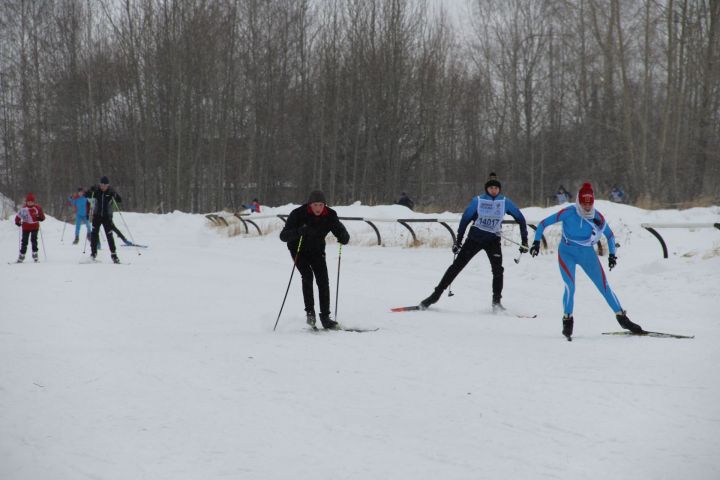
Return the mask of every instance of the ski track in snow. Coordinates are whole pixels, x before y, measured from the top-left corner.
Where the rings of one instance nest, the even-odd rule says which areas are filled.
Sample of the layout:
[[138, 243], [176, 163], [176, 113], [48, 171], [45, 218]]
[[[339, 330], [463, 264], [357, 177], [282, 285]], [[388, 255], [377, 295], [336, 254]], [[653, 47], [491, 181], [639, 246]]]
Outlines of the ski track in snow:
[[[9, 480], [140, 479], [488, 479], [676, 479], [711, 480], [720, 478], [720, 402], [718, 292], [720, 276], [720, 230], [662, 230], [672, 256], [663, 260], [658, 242], [638, 225], [644, 222], [718, 222], [720, 208], [649, 212], [626, 206], [597, 202], [621, 242], [616, 270], [605, 273], [631, 319], [649, 330], [696, 335], [692, 340], [603, 336], [601, 332], [619, 330], [613, 314], [583, 272], [577, 274], [574, 342], [568, 342], [560, 335], [563, 287], [554, 251], [532, 259], [526, 254], [516, 266], [517, 247], [504, 246], [505, 288], [503, 302], [515, 311], [539, 314], [535, 319], [490, 314], [491, 277], [486, 256], [481, 252], [451, 285], [454, 293], [426, 312], [390, 313], [389, 308], [415, 304], [430, 293], [452, 259], [449, 235], [440, 227], [418, 226], [418, 234], [443, 248], [407, 248], [407, 231], [382, 224], [389, 247], [373, 247], [374, 232], [359, 222], [346, 222], [354, 241], [342, 251], [339, 321], [348, 327], [381, 328], [376, 333], [310, 332], [305, 325], [297, 272], [276, 333], [272, 330], [292, 266], [276, 225], [268, 236], [227, 236], [225, 229], [212, 229], [201, 214], [123, 214], [138, 242], [150, 247], [117, 249], [127, 268], [113, 266], [106, 248], [98, 253], [101, 263], [80, 266], [83, 244], [73, 246], [70, 224], [61, 243], [63, 224], [50, 217], [42, 226], [47, 255], [39, 264], [2, 265], [0, 296], [0, 478]], [[18, 232], [11, 219], [0, 221], [0, 249], [11, 263], [17, 256]], [[370, 207], [337, 207], [342, 216], [412, 216], [398, 206]], [[330, 240], [326, 251], [334, 306], [337, 244]], [[538, 221], [556, 209], [523, 208], [528, 221]], [[291, 205], [265, 211], [287, 214]]]

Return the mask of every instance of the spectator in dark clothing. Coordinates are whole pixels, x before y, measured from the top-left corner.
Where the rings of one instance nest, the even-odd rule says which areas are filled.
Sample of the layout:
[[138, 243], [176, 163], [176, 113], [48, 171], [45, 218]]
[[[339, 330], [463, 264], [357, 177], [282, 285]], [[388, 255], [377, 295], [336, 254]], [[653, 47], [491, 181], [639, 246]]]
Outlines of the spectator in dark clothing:
[[617, 203], [626, 203], [627, 198], [625, 193], [619, 185], [614, 185], [612, 190], [610, 194], [610, 201]]
[[563, 204], [571, 201], [571, 194], [565, 189], [563, 185], [560, 185], [555, 195], [558, 204], [561, 205]]
[[398, 199], [396, 203], [400, 205], [402, 205], [410, 209], [412, 211], [414, 207], [414, 203], [407, 194], [406, 192], [401, 192], [400, 198]]
[[280, 234], [280, 239], [286, 242], [291, 255], [295, 259], [297, 268], [302, 278], [302, 288], [306, 314], [306, 321], [310, 326], [315, 327], [316, 320], [314, 304], [313, 287], [313, 275], [318, 286], [320, 307], [320, 320], [325, 329], [338, 329], [338, 324], [330, 318], [330, 295], [328, 274], [325, 256], [325, 238], [330, 231], [342, 245], [346, 245], [349, 241], [350, 237], [345, 227], [339, 220], [336, 212], [327, 206], [324, 194], [320, 191], [313, 191], [308, 198], [308, 202], [293, 210], [288, 217], [285, 225]]

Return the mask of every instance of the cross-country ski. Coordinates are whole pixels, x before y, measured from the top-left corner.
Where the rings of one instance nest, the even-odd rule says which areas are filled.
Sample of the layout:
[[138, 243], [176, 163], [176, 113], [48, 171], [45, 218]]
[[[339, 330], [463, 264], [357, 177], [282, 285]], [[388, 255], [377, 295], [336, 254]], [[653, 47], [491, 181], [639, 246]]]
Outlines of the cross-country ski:
[[670, 338], [687, 339], [691, 339], [695, 337], [694, 335], [682, 335], [669, 333], [649, 331], [644, 331], [639, 333], [635, 333], [626, 331], [617, 331], [615, 332], [603, 332], [603, 335], [610, 335], [633, 336], [644, 336], [660, 338]]

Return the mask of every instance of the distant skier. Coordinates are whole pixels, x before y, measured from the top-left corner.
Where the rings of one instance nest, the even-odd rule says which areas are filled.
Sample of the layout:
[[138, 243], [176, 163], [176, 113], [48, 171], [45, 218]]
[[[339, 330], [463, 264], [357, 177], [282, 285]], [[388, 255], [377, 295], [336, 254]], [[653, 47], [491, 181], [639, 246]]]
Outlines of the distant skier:
[[542, 236], [545, 228], [558, 222], [562, 222], [562, 236], [558, 250], [558, 260], [560, 272], [565, 285], [563, 300], [564, 309], [562, 334], [570, 340], [573, 332], [574, 321], [573, 316], [576, 265], [580, 265], [601, 293], [616, 315], [617, 320], [621, 327], [635, 333], [643, 333], [642, 327], [630, 321], [609, 285], [605, 273], [593, 246], [599, 242], [601, 235], [605, 235], [609, 248], [608, 266], [611, 271], [616, 265], [617, 261], [614, 235], [602, 214], [594, 208], [594, 193], [590, 183], [584, 183], [578, 193], [575, 205], [567, 207], [545, 218], [538, 226], [530, 253], [534, 257], [538, 255]]
[[324, 194], [320, 191], [312, 191], [309, 196], [307, 203], [302, 205], [291, 212], [283, 229], [280, 234], [280, 239], [286, 243], [293, 259], [297, 255], [296, 266], [302, 277], [302, 289], [307, 323], [314, 328], [316, 320], [313, 291], [313, 274], [318, 287], [320, 308], [320, 318], [322, 325], [325, 329], [338, 329], [338, 324], [330, 318], [330, 295], [328, 274], [325, 256], [325, 238], [331, 231], [341, 244], [346, 245], [350, 238], [345, 226], [341, 223], [335, 211], [327, 206]]
[[74, 207], [75, 213], [75, 236], [73, 244], [78, 244], [79, 240], [79, 233], [83, 224], [86, 226], [86, 230], [87, 238], [89, 239], [91, 235], [91, 228], [89, 220], [89, 202], [85, 194], [85, 190], [83, 187], [79, 187], [77, 193], [68, 197], [68, 203]]
[[116, 253], [116, 248], [112, 233], [113, 231], [113, 209], [115, 204], [121, 202], [121, 196], [110, 186], [108, 176], [103, 176], [100, 180], [99, 185], [95, 185], [88, 189], [87, 194], [94, 202], [92, 217], [92, 222], [93, 228], [91, 236], [91, 256], [94, 260], [97, 255], [97, 246], [99, 242], [99, 237], [100, 227], [102, 226], [105, 232], [112, 259], [114, 263], [120, 263], [119, 259]]
[[15, 224], [22, 229], [21, 245], [19, 255], [17, 262], [21, 264], [24, 260], [28, 244], [29, 239], [31, 243], [32, 257], [35, 262], [38, 262], [38, 246], [37, 239], [40, 226], [39, 223], [45, 220], [45, 215], [40, 205], [35, 203], [36, 198], [33, 193], [28, 193], [26, 197], [26, 201], [24, 205], [17, 214], [15, 218]]
[[[447, 270], [432, 294], [420, 303], [420, 308], [425, 309], [439, 300], [443, 292], [476, 254], [481, 250], [485, 250], [490, 263], [493, 277], [492, 288], [492, 305], [494, 313], [504, 309], [501, 303], [503, 284], [503, 273], [501, 244], [499, 235], [502, 228], [502, 221], [506, 213], [510, 215], [520, 224], [521, 242], [523, 246], [522, 251], [527, 251], [528, 239], [526, 220], [521, 212], [510, 199], [500, 194], [501, 190], [501, 185], [495, 173], [491, 173], [488, 180], [485, 184], [485, 193], [474, 198], [467, 207], [462, 217], [458, 228], [456, 241], [452, 248], [453, 253], [457, 255], [454, 261]], [[467, 239], [463, 245], [463, 238], [466, 228], [472, 223]]]

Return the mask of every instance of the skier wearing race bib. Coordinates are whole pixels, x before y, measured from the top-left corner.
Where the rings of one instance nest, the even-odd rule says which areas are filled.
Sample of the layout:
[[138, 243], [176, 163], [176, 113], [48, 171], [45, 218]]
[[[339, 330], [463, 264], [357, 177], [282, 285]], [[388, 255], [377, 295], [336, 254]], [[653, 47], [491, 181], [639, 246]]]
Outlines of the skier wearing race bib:
[[[523, 249], [520, 251], [527, 251], [527, 227], [525, 219], [520, 211], [510, 199], [500, 194], [501, 186], [495, 173], [491, 173], [488, 180], [485, 184], [485, 193], [474, 198], [466, 209], [459, 224], [456, 241], [451, 250], [456, 256], [455, 260], [447, 270], [432, 294], [420, 303], [420, 308], [425, 309], [438, 301], [443, 292], [476, 254], [481, 250], [485, 250], [490, 262], [493, 277], [492, 286], [492, 304], [494, 312], [504, 309], [501, 303], [503, 284], [503, 278], [502, 253], [499, 233], [502, 227], [502, 221], [506, 213], [510, 215], [519, 223]], [[467, 239], [463, 244], [463, 237], [468, 225], [472, 223]]]
[[617, 261], [614, 235], [602, 214], [594, 208], [594, 193], [590, 183], [584, 183], [578, 193], [575, 205], [567, 207], [544, 219], [538, 226], [530, 253], [533, 258], [538, 255], [542, 236], [545, 228], [562, 221], [562, 235], [558, 251], [558, 262], [561, 275], [565, 285], [563, 300], [564, 312], [562, 333], [570, 340], [573, 330], [574, 321], [573, 316], [576, 265], [580, 265], [596, 286], [616, 315], [617, 320], [621, 327], [635, 333], [643, 333], [642, 328], [629, 319], [609, 285], [603, 268], [593, 247], [599, 242], [602, 235], [606, 236], [609, 249], [608, 265], [610, 270], [614, 268]]
[[15, 223], [22, 230], [20, 251], [17, 263], [23, 263], [28, 245], [28, 240], [31, 243], [32, 257], [35, 262], [39, 262], [37, 237], [40, 227], [39, 222], [45, 221], [45, 215], [39, 204], [35, 203], [36, 198], [33, 193], [27, 193], [25, 204], [17, 214], [15, 218]]

